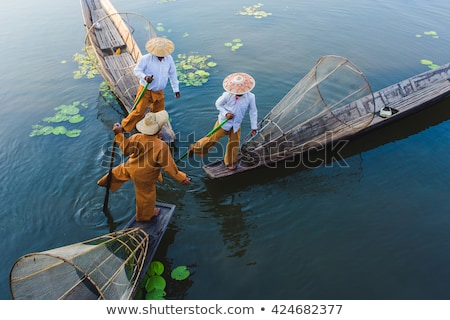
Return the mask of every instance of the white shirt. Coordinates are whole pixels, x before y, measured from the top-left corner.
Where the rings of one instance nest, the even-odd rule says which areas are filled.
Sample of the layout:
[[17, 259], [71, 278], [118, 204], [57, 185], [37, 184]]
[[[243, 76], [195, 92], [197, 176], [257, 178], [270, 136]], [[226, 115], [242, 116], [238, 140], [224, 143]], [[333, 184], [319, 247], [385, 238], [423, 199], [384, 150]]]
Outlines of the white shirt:
[[134, 70], [135, 75], [139, 78], [139, 83], [145, 87], [146, 81], [144, 80], [145, 76], [149, 76], [153, 75], [153, 80], [148, 86], [147, 90], [157, 91], [164, 90], [167, 84], [168, 80], [170, 80], [171, 86], [174, 93], [179, 91], [179, 81], [177, 77], [176, 67], [173, 59], [171, 55], [165, 56], [160, 62], [158, 57], [149, 54], [145, 54], [147, 55], [143, 55], [135, 67]]
[[222, 128], [227, 131], [233, 128], [234, 133], [238, 131], [240, 127], [246, 112], [249, 110], [250, 121], [252, 130], [257, 130], [257, 111], [255, 97], [253, 93], [249, 92], [239, 97], [233, 94], [227, 93], [229, 92], [224, 92], [216, 101], [215, 105], [219, 112], [218, 119], [220, 123], [226, 119], [226, 114], [229, 113], [235, 114], [233, 118], [228, 120], [222, 127]]

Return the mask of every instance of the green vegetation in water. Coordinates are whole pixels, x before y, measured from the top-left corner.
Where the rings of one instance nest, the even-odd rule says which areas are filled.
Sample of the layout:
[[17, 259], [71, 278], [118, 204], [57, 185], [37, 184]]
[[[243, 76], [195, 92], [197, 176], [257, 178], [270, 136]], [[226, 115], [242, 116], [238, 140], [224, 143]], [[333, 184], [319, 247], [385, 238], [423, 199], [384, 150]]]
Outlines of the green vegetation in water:
[[196, 54], [190, 55], [182, 54], [178, 54], [175, 62], [178, 74], [179, 81], [187, 86], [201, 86], [208, 81], [210, 73], [206, 71], [210, 68], [214, 67], [218, 64], [213, 61], [209, 61], [212, 55], [200, 55]]
[[[32, 130], [29, 136], [32, 137], [51, 134], [58, 135], [64, 135], [68, 137], [78, 137], [81, 133], [81, 129], [68, 129], [60, 123], [66, 122], [70, 124], [76, 124], [84, 120], [84, 117], [79, 114], [80, 110], [80, 107], [87, 108], [87, 104], [85, 103], [81, 104], [78, 100], [69, 105], [62, 105], [54, 108], [57, 112], [53, 116], [44, 118], [43, 121], [47, 123], [46, 125], [37, 124], [32, 126]], [[47, 125], [51, 123], [56, 125]]]
[[73, 74], [74, 79], [79, 79], [83, 77], [89, 78], [93, 78], [100, 73], [96, 67], [97, 60], [93, 51], [92, 45], [82, 50], [86, 53], [74, 53], [73, 60], [79, 64], [77, 72], [75, 70]]
[[238, 49], [243, 46], [241, 39], [234, 39], [230, 42], [226, 42], [224, 45], [227, 47], [231, 47], [229, 48], [233, 51], [239, 50]]
[[[164, 23], [159, 22], [158, 24], [157, 22], [157, 25], [155, 29], [156, 29], [156, 31], [160, 32], [164, 32], [171, 33], [172, 31], [173, 30], [169, 29], [166, 30], [163, 24]], [[163, 37], [165, 37], [164, 35]]]
[[433, 61], [425, 59], [421, 59], [423, 60], [420, 60], [421, 64], [426, 65], [431, 69], [435, 69], [439, 67], [440, 66], [434, 63], [433, 62]]
[[[165, 291], [167, 283], [165, 279], [162, 275], [164, 273], [165, 269], [164, 265], [159, 261], [152, 261], [139, 288], [138, 292], [134, 298], [138, 300], [144, 299], [147, 300], [164, 300], [166, 295]], [[187, 279], [190, 274], [190, 272], [186, 266], [179, 266], [172, 270], [171, 274], [171, 278], [174, 280], [181, 281]]]
[[260, 9], [263, 5], [261, 2], [250, 7], [244, 6], [243, 9], [245, 9], [240, 11], [236, 14], [239, 15], [247, 15], [252, 16], [257, 19], [259, 19], [267, 17], [273, 14], [260, 10]]
[[[427, 31], [423, 32], [423, 35], [427, 36], [431, 36], [431, 37], [436, 39], [439, 38], [439, 37], [436, 31]], [[416, 34], [417, 39], [422, 37], [422, 34]]]

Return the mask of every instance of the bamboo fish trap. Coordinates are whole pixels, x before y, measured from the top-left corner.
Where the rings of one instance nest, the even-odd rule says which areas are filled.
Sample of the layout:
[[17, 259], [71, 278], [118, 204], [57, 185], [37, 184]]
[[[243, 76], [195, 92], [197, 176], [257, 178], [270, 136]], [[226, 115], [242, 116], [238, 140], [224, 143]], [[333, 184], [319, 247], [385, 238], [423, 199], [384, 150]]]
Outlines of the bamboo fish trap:
[[90, 240], [54, 249], [37, 253], [28, 254], [18, 259], [10, 272], [10, 291], [13, 299], [66, 300], [81, 299], [85, 300], [98, 299], [118, 300], [123, 299], [130, 299], [142, 270], [147, 252], [149, 238], [148, 234], [139, 228], [130, 228], [104, 235]]

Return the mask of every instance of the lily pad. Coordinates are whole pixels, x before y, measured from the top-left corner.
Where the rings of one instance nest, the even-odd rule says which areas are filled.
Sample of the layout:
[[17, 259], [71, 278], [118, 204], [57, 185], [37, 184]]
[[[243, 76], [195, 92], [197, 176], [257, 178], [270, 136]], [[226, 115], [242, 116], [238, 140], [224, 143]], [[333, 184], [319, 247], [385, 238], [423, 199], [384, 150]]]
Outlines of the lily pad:
[[74, 124], [77, 123], [78, 123], [84, 120], [84, 117], [78, 114], [73, 116], [72, 115], [69, 119], [69, 122]]
[[67, 129], [63, 126], [58, 126], [53, 129], [53, 134], [57, 135], [61, 134], [65, 134], [67, 133]]
[[154, 289], [161, 289], [161, 290], [165, 289], [166, 285], [166, 281], [165, 280], [162, 276], [158, 275], [152, 275], [154, 276], [150, 276], [146, 283], [145, 287], [148, 292], [149, 292]]
[[164, 300], [165, 295], [166, 297], [166, 293], [164, 290], [160, 289], [154, 289], [149, 292], [148, 291], [145, 297], [145, 300]]
[[434, 63], [430, 60], [423, 59], [419, 61], [422, 63], [420, 64], [429, 65], [433, 64]]
[[180, 83], [183, 83], [187, 86], [200, 86], [208, 81], [210, 73], [205, 71], [208, 69], [217, 65], [218, 64], [212, 61], [207, 61], [212, 57], [209, 55], [204, 55], [204, 56], [196, 54], [189, 55], [185, 54], [178, 54], [177, 57], [178, 58], [175, 62]]
[[190, 272], [186, 266], [178, 266], [178, 267], [174, 269], [171, 273], [171, 277], [176, 280], [183, 280], [190, 276]]
[[79, 129], [72, 129], [74, 130], [69, 130], [66, 132], [66, 136], [73, 138], [73, 137], [77, 137], [81, 134], [81, 130]]
[[43, 121], [48, 122], [58, 123], [60, 122], [67, 121], [70, 117], [67, 115], [60, 113], [58, 113], [51, 117], [47, 117], [43, 119]]
[[159, 261], [152, 261], [150, 265], [149, 272], [150, 270], [150, 275], [161, 275], [164, 271], [164, 265]]

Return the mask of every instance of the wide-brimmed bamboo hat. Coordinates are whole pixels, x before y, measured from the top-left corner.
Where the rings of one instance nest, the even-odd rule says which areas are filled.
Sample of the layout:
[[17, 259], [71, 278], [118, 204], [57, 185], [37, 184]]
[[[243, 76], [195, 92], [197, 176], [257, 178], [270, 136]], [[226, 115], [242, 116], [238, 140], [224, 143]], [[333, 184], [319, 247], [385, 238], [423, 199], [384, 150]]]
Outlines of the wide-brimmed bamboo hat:
[[171, 54], [174, 50], [174, 44], [172, 41], [165, 38], [160, 37], [156, 37], [151, 39], [146, 43], [146, 50], [153, 55], [159, 57], [163, 57]]
[[140, 132], [144, 134], [150, 135], [154, 135], [157, 134], [168, 121], [169, 117], [167, 112], [168, 111], [164, 110], [156, 113], [152, 113], [152, 112], [147, 113], [143, 119], [136, 124], [136, 129]]
[[223, 88], [228, 92], [232, 94], [241, 95], [246, 93], [252, 90], [255, 86], [255, 81], [253, 77], [248, 74], [244, 73], [234, 73], [229, 75], [224, 79], [223, 84]]

